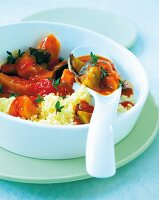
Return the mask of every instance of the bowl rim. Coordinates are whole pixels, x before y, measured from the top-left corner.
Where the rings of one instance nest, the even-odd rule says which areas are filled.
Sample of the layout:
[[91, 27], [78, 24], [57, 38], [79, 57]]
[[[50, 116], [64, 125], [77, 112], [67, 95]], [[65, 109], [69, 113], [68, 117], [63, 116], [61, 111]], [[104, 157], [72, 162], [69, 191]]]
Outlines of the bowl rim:
[[[86, 32], [87, 33], [101, 38], [108, 41], [114, 45], [114, 47], [118, 49], [128, 56], [131, 56], [135, 61], [142, 71], [144, 79], [144, 91], [142, 91], [138, 100], [133, 107], [129, 110], [125, 112], [120, 114], [117, 118], [123, 118], [128, 116], [135, 112], [141, 105], [143, 101], [145, 102], [149, 92], [149, 83], [148, 79], [147, 74], [142, 64], [136, 56], [129, 50], [118, 43], [112, 39], [106, 36], [86, 28], [81, 27], [64, 23], [53, 22], [39, 21], [27, 21], [25, 22], [21, 22], [13, 23], [2, 25], [0, 25], [0, 29], [2, 28], [16, 26], [22, 26], [28, 24], [32, 24], [49, 25], [53, 25], [60, 26]], [[22, 118], [12, 116], [8, 114], [1, 112], [0, 113], [0, 117], [10, 120], [14, 122], [19, 122], [19, 123], [31, 126], [43, 128], [54, 129], [60, 129], [58, 128], [65, 129], [70, 129], [85, 128], [85, 129], [89, 127], [89, 124], [73, 125], [55, 125], [39, 123], [28, 120], [20, 119]]]

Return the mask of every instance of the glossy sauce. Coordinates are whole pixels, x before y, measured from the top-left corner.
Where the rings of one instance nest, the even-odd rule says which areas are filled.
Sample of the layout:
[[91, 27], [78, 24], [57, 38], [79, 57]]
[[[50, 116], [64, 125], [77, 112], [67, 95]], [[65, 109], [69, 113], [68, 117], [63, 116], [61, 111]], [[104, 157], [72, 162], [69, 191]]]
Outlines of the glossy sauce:
[[[98, 69], [101, 70], [101, 67], [109, 74], [103, 78], [104, 79], [100, 81], [99, 85], [92, 88], [94, 90], [99, 93], [103, 95], [108, 95], [115, 91], [119, 86], [119, 82], [120, 78], [118, 73], [117, 72], [113, 63], [108, 59], [103, 57], [99, 57], [98, 61], [97, 62], [96, 66], [100, 68]], [[77, 59], [79, 59], [84, 62], [87, 63], [91, 59], [89, 55], [85, 55], [87, 56], [82, 56]], [[90, 64], [88, 67], [88, 69], [92, 67], [94, 67]], [[92, 79], [91, 81], [93, 81]]]
[[134, 105], [132, 102], [128, 101], [124, 101], [120, 103], [124, 108], [127, 108], [135, 106]]
[[133, 95], [133, 88], [132, 87], [128, 87], [126, 88], [122, 88], [122, 95], [129, 97], [132, 95]]
[[79, 103], [81, 104], [76, 105], [75, 109], [74, 124], [79, 125], [79, 124], [83, 124], [80, 118], [77, 114], [78, 111], [84, 111], [89, 113], [93, 113], [94, 107], [86, 102], [86, 100], [85, 102], [84, 100]]

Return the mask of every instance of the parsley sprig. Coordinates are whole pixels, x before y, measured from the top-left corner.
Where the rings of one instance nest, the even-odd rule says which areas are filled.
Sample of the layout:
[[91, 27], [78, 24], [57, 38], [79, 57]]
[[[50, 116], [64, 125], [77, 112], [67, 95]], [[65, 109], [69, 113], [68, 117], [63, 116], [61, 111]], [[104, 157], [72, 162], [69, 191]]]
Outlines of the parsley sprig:
[[61, 57], [59, 58], [59, 62], [61, 62], [65, 60], [63, 59], [65, 58]]
[[125, 84], [125, 81], [120, 79], [119, 81], [119, 85], [123, 88]]
[[4, 93], [3, 92], [3, 87], [1, 83], [0, 85], [0, 94]]
[[64, 99], [67, 97], [65, 96], [58, 96]]
[[36, 103], [40, 103], [40, 102], [44, 101], [44, 98], [40, 95], [38, 93], [37, 98], [35, 101]]
[[20, 48], [15, 56], [14, 54], [13, 56], [13, 53], [9, 51], [6, 51], [8, 55], [7, 58], [7, 64], [15, 64], [16, 60], [24, 54], [24, 52], [21, 52]]
[[22, 56], [24, 53], [23, 51], [22, 53], [20, 49], [19, 49], [17, 54], [17, 58]]
[[60, 105], [60, 101], [58, 100], [55, 105], [56, 113], [58, 112], [62, 112], [60, 111], [65, 107]]
[[96, 65], [99, 58], [99, 56], [97, 56], [91, 52], [90, 53], [91, 63], [92, 65]]
[[109, 76], [109, 74], [101, 65], [101, 72], [102, 72], [101, 76], [101, 80], [102, 80], [107, 76]]
[[11, 93], [9, 97], [16, 97], [20, 95], [13, 93]]
[[57, 91], [59, 84], [60, 86], [60, 78], [57, 79], [52, 81], [52, 85]]
[[35, 56], [36, 60], [36, 63], [39, 64], [44, 64], [42, 63], [47, 64], [48, 64], [50, 60], [51, 54], [47, 52], [44, 50], [34, 48], [30, 47], [29, 50], [30, 51], [30, 55], [31, 55]]

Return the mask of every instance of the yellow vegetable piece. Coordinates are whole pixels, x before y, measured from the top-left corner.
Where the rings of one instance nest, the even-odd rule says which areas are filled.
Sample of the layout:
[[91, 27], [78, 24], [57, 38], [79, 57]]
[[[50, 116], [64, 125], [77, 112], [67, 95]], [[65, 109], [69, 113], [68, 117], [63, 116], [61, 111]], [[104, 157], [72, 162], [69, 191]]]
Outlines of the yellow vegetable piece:
[[81, 77], [80, 75], [80, 81], [85, 85], [92, 89], [95, 89], [93, 88], [98, 87], [101, 80], [101, 71], [100, 67], [94, 67], [96, 66], [88, 68], [88, 70], [87, 70], [85, 75], [84, 73]]
[[89, 123], [92, 115], [92, 113], [90, 113], [83, 111], [77, 111], [77, 114], [80, 118], [82, 122], [82, 123], [87, 124]]

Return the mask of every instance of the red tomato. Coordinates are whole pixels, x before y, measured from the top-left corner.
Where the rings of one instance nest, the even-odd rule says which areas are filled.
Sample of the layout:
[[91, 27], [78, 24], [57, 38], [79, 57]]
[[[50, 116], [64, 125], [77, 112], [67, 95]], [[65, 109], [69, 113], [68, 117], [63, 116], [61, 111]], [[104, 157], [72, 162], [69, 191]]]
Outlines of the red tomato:
[[71, 95], [74, 91], [71, 86], [65, 83], [64, 83], [60, 85], [59, 84], [57, 91], [56, 89], [56, 93], [54, 94], [59, 94], [57, 95], [62, 96]]
[[23, 57], [18, 58], [17, 63], [16, 61], [17, 67], [16, 65], [17, 72], [19, 76], [25, 78], [29, 78], [29, 76], [33, 73], [34, 73], [35, 70], [34, 67], [36, 63], [35, 57], [33, 56], [31, 56], [27, 53], [25, 53], [21, 56]]
[[68, 86], [70, 85], [64, 83], [57, 86], [53, 86], [51, 81], [47, 79], [43, 79], [41, 80], [40, 80], [34, 84], [33, 83], [32, 89], [32, 93], [35, 97], [35, 95], [40, 94], [42, 96], [47, 95], [51, 93], [53, 93], [57, 95], [62, 96], [71, 95], [74, 91], [71, 86]]
[[0, 67], [0, 71], [4, 73], [5, 74], [16, 74], [17, 70], [16, 72], [16, 64], [12, 64], [10, 63], [8, 64], [4, 64]]
[[32, 95], [34, 96], [38, 94], [43, 96], [44, 95], [50, 94], [51, 93], [55, 93], [57, 92], [56, 87], [55, 89], [52, 85], [52, 82], [50, 80], [46, 79], [42, 79], [38, 81], [33, 83], [32, 86], [31, 91], [32, 89]]
[[28, 53], [24, 53], [22, 56], [22, 57], [19, 58], [16, 63], [16, 69], [19, 76], [26, 79], [35, 78], [35, 79], [38, 78], [42, 78], [40, 77], [47, 78], [52, 77], [53, 73], [53, 71], [48, 71], [44, 65], [40, 65], [36, 64], [36, 60], [34, 56], [30, 56]]

